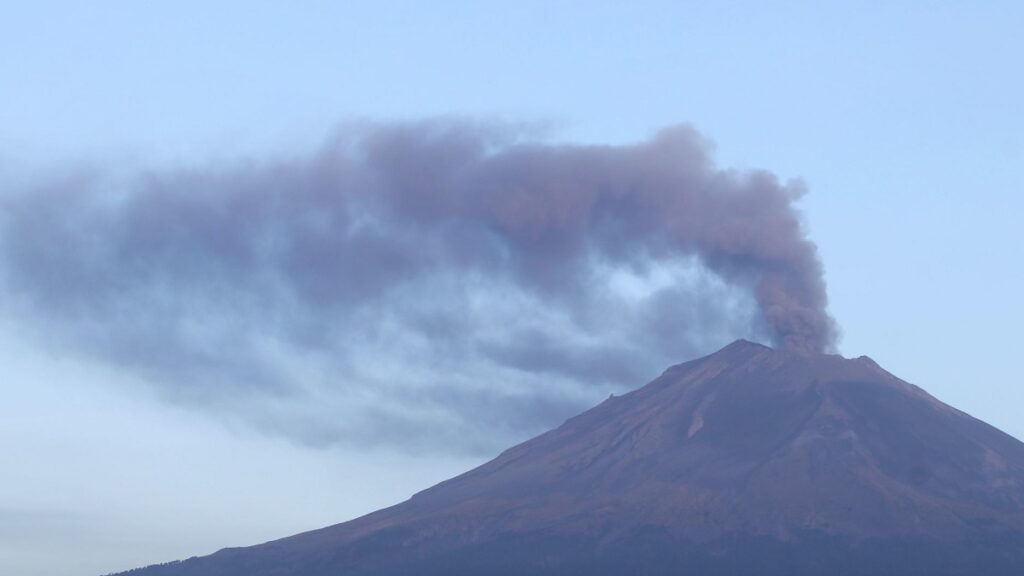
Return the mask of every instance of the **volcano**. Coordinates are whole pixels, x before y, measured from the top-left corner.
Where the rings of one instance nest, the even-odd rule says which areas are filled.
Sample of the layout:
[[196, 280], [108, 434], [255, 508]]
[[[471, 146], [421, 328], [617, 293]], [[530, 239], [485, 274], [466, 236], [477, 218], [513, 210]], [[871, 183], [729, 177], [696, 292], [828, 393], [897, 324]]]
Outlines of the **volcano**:
[[933, 398], [921, 389], [892, 376], [867, 357], [796, 354], [740, 340], [711, 355], [669, 368], [658, 379], [626, 395], [614, 396], [556, 428], [508, 450], [486, 464], [419, 493], [403, 503], [348, 522], [251, 547], [226, 549], [209, 556], [134, 570], [132, 576], [521, 575], [851, 575], [1024, 574], [1024, 443]]

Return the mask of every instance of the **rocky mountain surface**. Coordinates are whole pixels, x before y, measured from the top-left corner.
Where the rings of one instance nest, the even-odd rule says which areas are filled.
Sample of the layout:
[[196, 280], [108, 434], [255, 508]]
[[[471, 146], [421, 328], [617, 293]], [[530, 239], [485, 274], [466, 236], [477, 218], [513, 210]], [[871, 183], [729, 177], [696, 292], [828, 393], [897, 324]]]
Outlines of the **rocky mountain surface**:
[[415, 495], [411, 500], [351, 521], [252, 547], [226, 549], [209, 556], [131, 571], [133, 576], [518, 575], [699, 575], [1024, 574], [1024, 443], [945, 404], [882, 369], [868, 358], [794, 354], [739, 340], [712, 355], [672, 367], [650, 384], [625, 395], [611, 398], [550, 431], [510, 449], [488, 463]]

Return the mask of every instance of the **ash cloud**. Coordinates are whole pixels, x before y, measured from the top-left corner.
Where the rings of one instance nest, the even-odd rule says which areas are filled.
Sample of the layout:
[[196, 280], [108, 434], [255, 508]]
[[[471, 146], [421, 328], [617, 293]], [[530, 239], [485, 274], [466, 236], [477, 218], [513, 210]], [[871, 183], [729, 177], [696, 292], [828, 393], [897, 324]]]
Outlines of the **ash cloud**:
[[437, 449], [479, 449], [551, 425], [607, 392], [640, 385], [666, 366], [738, 337], [759, 337], [791, 351], [818, 352], [833, 348], [836, 331], [827, 309], [822, 267], [794, 206], [804, 189], [765, 172], [736, 172], [715, 167], [706, 142], [690, 127], [672, 127], [637, 145], [609, 146], [551, 144], [514, 127], [445, 121], [348, 127], [310, 157], [146, 173], [124, 180], [93, 171], [11, 191], [0, 198], [0, 275], [8, 296], [6, 310], [49, 341], [135, 371], [167, 400], [203, 408], [314, 445], [347, 442], [397, 444], [410, 437]]

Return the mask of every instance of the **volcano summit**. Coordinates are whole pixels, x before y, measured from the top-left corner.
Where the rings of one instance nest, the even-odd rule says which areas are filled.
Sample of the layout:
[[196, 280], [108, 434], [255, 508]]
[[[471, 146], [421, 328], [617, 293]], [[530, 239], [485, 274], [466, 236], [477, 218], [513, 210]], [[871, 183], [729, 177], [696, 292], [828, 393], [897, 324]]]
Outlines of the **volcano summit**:
[[739, 340], [712, 355], [672, 367], [643, 388], [608, 400], [550, 431], [510, 449], [488, 463], [413, 496], [410, 500], [352, 521], [252, 547], [225, 549], [212, 555], [132, 571], [133, 576], [157, 576], [496, 575], [573, 575], [672, 574], [716, 575], [887, 574], [1024, 574], [1024, 443], [945, 404], [882, 369], [870, 359], [786, 352]]

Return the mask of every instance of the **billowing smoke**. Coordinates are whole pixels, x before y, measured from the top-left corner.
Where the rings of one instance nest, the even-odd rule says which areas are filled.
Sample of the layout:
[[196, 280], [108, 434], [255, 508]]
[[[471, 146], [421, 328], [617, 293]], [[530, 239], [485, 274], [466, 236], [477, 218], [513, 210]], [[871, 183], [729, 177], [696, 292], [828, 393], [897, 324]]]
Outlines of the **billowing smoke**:
[[514, 128], [433, 120], [425, 123], [348, 127], [312, 157], [142, 174], [128, 179], [105, 176], [102, 170], [48, 181], [1, 197], [0, 254], [10, 313], [58, 344], [132, 369], [169, 399], [241, 416], [257, 428], [314, 443], [349, 441], [390, 443], [410, 434], [439, 446], [484, 442], [473, 430], [535, 431], [591, 401], [594, 390], [639, 386], [666, 366], [736, 337], [759, 337], [796, 352], [821, 352], [834, 347], [835, 327], [827, 312], [822, 266], [793, 205], [804, 189], [765, 172], [734, 172], [714, 167], [705, 142], [686, 126], [667, 129], [648, 141], [628, 146], [553, 145]]

